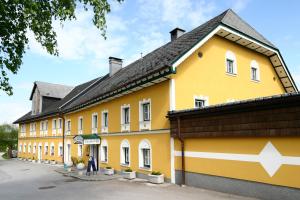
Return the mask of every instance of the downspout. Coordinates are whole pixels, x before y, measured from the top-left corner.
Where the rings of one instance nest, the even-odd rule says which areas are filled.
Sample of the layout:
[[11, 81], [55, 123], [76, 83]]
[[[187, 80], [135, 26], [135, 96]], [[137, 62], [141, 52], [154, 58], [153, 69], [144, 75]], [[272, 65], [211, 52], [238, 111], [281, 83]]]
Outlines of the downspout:
[[62, 145], [63, 143], [62, 153], [63, 157], [62, 155], [62, 161], [64, 165], [65, 163], [65, 119], [61, 111], [59, 112], [59, 116], [62, 120], [62, 128], [61, 126], [62, 130], [63, 137], [63, 141]]
[[177, 129], [178, 127], [177, 134], [177, 135], [181, 143], [181, 160], [182, 174], [181, 172], [182, 178], [181, 185], [182, 187], [185, 186], [185, 156], [184, 152], [185, 148], [184, 144], [184, 140], [181, 134], [180, 119], [180, 117], [178, 117], [177, 120], [177, 125], [178, 123]]

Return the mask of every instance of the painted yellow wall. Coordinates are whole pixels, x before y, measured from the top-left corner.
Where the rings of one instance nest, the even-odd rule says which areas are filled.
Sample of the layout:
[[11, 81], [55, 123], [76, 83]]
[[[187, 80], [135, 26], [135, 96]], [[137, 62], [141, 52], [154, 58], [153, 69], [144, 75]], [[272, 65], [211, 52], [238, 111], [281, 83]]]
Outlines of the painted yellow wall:
[[[194, 95], [199, 95], [208, 96], [210, 105], [214, 104], [225, 103], [230, 99], [241, 100], [272, 95], [281, 94], [285, 92], [268, 58], [260, 54], [217, 36], [214, 36], [176, 68], [177, 72], [173, 77], [175, 79], [176, 103], [176, 110], [190, 108], [194, 108]], [[227, 50], [231, 51], [235, 54], [237, 61], [237, 76], [226, 75], [226, 70], [225, 55]], [[252, 60], [256, 60], [260, 68], [260, 82], [255, 82], [251, 80], [250, 73], [250, 63]], [[202, 58], [198, 58], [198, 52], [202, 52]], [[273, 77], [277, 78], [274, 82]]]
[[124, 136], [103, 136], [102, 138], [107, 140], [108, 146], [108, 163], [101, 163], [101, 167], [111, 166], [116, 170], [120, 171], [128, 167], [121, 167], [120, 152], [120, 148], [121, 142], [125, 139], [129, 140], [130, 146], [130, 168], [135, 171], [146, 174], [150, 174], [150, 171], [141, 169], [139, 167], [139, 143], [144, 139], [150, 140], [152, 151], [152, 171], [159, 171], [164, 174], [166, 178], [170, 178], [170, 137], [169, 133], [163, 133], [161, 134], [140, 134]]
[[117, 98], [108, 102], [102, 103], [89, 108], [65, 115], [66, 120], [71, 120], [71, 134], [75, 136], [78, 132], [78, 120], [81, 115], [83, 118], [83, 134], [92, 134], [92, 113], [98, 113], [98, 133], [102, 132], [101, 131], [101, 124], [102, 118], [101, 114], [103, 110], [108, 110], [108, 132], [121, 132], [121, 106], [125, 104], [130, 104], [130, 131], [139, 131], [139, 101], [146, 99], [151, 99], [151, 130], [161, 129], [165, 129], [169, 128], [169, 123], [167, 117], [166, 119], [167, 112], [169, 109], [169, 83], [170, 82], [166, 81], [159, 84], [151, 86], [142, 90], [132, 93], [122, 97]]
[[[217, 159], [210, 159], [185, 157], [186, 165], [186, 171], [191, 172], [213, 175], [259, 182], [292, 187], [300, 188], [300, 166], [288, 165], [284, 164], [279, 169], [271, 178], [259, 162], [252, 162], [232, 161]], [[268, 142], [271, 142], [281, 155], [286, 156], [300, 156], [300, 137], [280, 137], [268, 138], [264, 137], [258, 138], [213, 138], [191, 139], [185, 139], [185, 151], [201, 152], [222, 153], [247, 154], [259, 154]], [[181, 169], [181, 157], [175, 157], [175, 168], [179, 170]], [[180, 152], [180, 142], [175, 139], [175, 150]]]

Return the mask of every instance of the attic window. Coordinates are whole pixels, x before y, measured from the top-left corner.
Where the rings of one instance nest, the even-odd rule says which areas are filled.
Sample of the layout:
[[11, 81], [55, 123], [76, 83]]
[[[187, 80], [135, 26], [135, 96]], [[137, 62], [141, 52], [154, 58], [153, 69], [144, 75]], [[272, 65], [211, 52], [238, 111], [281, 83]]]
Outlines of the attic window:
[[225, 66], [226, 70], [225, 68], [227, 74], [232, 75], [236, 75], [237, 73], [237, 64], [236, 57], [234, 53], [230, 51], [227, 51], [225, 57]]

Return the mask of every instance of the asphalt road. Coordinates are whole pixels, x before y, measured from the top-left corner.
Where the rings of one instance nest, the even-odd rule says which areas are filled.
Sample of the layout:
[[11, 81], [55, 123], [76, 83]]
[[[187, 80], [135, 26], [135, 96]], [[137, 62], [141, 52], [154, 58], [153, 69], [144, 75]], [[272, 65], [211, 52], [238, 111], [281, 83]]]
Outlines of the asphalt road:
[[191, 187], [181, 187], [176, 185], [168, 184], [161, 186], [149, 186], [149, 184], [138, 182], [131, 182], [119, 180], [99, 181], [101, 182], [82, 181], [68, 177], [66, 177], [54, 171], [57, 167], [48, 165], [32, 163], [15, 160], [0, 160], [0, 200], [28, 199], [33, 200], [37, 199], [54, 200], [58, 199], [69, 200], [95, 199], [100, 200], [115, 200], [119, 199], [126, 200], [133, 200], [137, 199], [150, 200], [170, 199], [175, 200], [189, 199], [206, 200], [249, 200], [252, 198], [248, 198]]

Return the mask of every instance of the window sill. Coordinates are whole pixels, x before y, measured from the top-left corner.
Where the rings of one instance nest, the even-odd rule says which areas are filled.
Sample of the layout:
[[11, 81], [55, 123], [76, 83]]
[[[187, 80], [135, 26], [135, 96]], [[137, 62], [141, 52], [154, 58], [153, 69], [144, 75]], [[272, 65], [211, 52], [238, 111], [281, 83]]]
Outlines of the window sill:
[[151, 168], [145, 167], [139, 167], [140, 170], [145, 171], [152, 171]]
[[251, 79], [251, 82], [258, 83], [260, 83], [260, 80], [257, 80]]
[[130, 167], [130, 164], [128, 164], [120, 163], [120, 166], [125, 167]]
[[226, 75], [234, 77], [238, 76], [237, 75], [237, 74], [226, 72]]
[[100, 161], [100, 163], [104, 164], [108, 164], [108, 161]]

